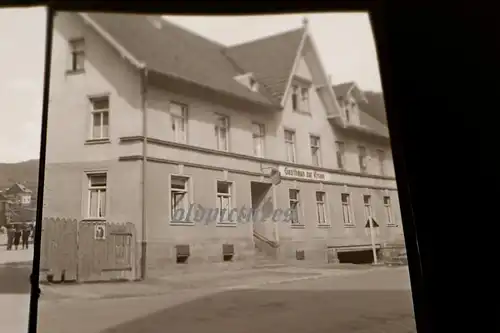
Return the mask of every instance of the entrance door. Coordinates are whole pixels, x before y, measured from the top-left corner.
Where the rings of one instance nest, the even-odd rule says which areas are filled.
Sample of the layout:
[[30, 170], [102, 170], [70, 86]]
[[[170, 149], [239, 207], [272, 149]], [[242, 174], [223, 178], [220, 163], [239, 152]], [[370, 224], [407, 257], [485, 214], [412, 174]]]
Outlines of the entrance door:
[[260, 182], [251, 182], [251, 190], [252, 210], [255, 215], [249, 220], [253, 222], [253, 229], [262, 236], [270, 240], [274, 239], [273, 235], [274, 231], [272, 217], [274, 210], [274, 205], [272, 195], [272, 184]]

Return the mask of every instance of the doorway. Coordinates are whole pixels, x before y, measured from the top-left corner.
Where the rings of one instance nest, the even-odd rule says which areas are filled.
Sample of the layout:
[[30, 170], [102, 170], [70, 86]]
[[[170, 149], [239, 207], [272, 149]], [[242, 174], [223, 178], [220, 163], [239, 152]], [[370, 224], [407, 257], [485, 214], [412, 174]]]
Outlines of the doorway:
[[[273, 207], [272, 196], [272, 192], [271, 190], [272, 184], [268, 183], [258, 182], [251, 181], [251, 200], [252, 210], [259, 211], [260, 214], [264, 213], [272, 213]], [[271, 212], [267, 211], [271, 208]]]

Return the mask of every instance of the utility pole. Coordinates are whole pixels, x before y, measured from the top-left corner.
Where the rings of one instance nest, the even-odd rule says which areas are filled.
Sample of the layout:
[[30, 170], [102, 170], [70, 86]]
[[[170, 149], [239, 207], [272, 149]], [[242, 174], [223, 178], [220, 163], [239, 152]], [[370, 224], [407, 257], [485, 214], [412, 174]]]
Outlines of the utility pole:
[[378, 261], [376, 248], [375, 235], [374, 230], [373, 219], [371, 215], [368, 217], [369, 219], [370, 234], [371, 242], [373, 257], [373, 262], [376, 266], [378, 263]]

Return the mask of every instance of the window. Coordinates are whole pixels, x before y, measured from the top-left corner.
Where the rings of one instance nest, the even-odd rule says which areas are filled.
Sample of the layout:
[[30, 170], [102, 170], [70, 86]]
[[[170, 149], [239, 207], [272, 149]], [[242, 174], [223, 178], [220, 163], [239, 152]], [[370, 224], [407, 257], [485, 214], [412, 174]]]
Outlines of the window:
[[107, 175], [104, 173], [100, 174], [89, 174], [88, 177], [89, 184], [88, 197], [89, 198], [88, 207], [87, 218], [104, 218], [106, 215], [106, 201], [107, 179]]
[[252, 124], [253, 148], [254, 156], [261, 157], [265, 156], [264, 155], [264, 150], [265, 132], [265, 128], [263, 124], [253, 123]]
[[369, 195], [363, 195], [364, 207], [365, 215], [365, 219], [369, 224], [369, 218], [373, 219], [373, 214], [371, 204], [371, 196]]
[[303, 87], [301, 89], [301, 111], [305, 112], [309, 112], [309, 88]]
[[299, 104], [298, 106], [299, 100], [299, 87], [296, 85], [292, 85], [292, 105], [293, 111], [298, 111], [299, 109]]
[[228, 220], [229, 214], [233, 206], [232, 201], [232, 184], [229, 182], [221, 181], [217, 181], [217, 207], [219, 214], [219, 220], [218, 222], [222, 223], [233, 222]]
[[350, 225], [350, 226], [354, 225], [354, 222], [352, 216], [351, 205], [350, 198], [350, 194], [346, 193], [342, 193], [341, 196], [342, 208], [344, 225]]
[[339, 169], [344, 170], [345, 168], [345, 146], [344, 142], [337, 141], [336, 144], [336, 155], [338, 167]]
[[295, 84], [293, 85], [292, 86], [292, 105], [293, 111], [296, 111], [309, 112], [309, 107], [310, 103], [309, 102], [310, 96], [309, 91], [309, 87], [300, 87], [299, 85]]
[[359, 164], [361, 173], [365, 173], [367, 170], [367, 160], [366, 162], [367, 156], [366, 149], [364, 146], [360, 146], [358, 147], [359, 151]]
[[346, 122], [349, 123], [350, 121], [350, 109], [348, 104], [345, 104], [344, 111], [345, 109], [345, 114]]
[[91, 139], [96, 139], [96, 140], [109, 138], [109, 110], [110, 106], [109, 101], [109, 96], [104, 96], [100, 97], [91, 98], [90, 100], [92, 108], [91, 116], [92, 120]]
[[318, 224], [321, 225], [326, 225], [327, 223], [327, 219], [326, 202], [325, 197], [326, 199], [326, 193], [324, 192], [316, 192], [316, 198], [317, 214]]
[[377, 149], [377, 154], [379, 165], [380, 175], [384, 176], [385, 174], [385, 153], [384, 151], [379, 149], [378, 151]]
[[188, 192], [189, 179], [188, 177], [178, 176], [170, 176], [170, 182], [171, 218], [171, 222], [184, 222], [175, 220], [180, 217], [174, 213], [181, 208], [185, 212], [187, 212], [189, 204], [189, 190]]
[[250, 76], [249, 79], [249, 85], [251, 90], [255, 92], [259, 91], [258, 90], [258, 86], [257, 82], [254, 78]]
[[187, 106], [182, 104], [171, 102], [169, 108], [171, 118], [173, 137], [174, 141], [180, 143], [187, 143], [187, 114], [188, 110]]
[[285, 130], [284, 132], [286, 151], [286, 160], [289, 162], [295, 163], [296, 161], [295, 139], [295, 132], [290, 130]]
[[392, 213], [391, 200], [390, 196], [384, 196], [383, 198], [385, 211], [386, 215], [387, 223], [389, 225], [394, 225], [393, 219], [392, 217]]
[[321, 164], [321, 159], [320, 142], [320, 138], [317, 136], [312, 136], [311, 134], [310, 138], [310, 142], [312, 158], [312, 162], [314, 166], [320, 166]]
[[300, 196], [299, 190], [294, 189], [290, 189], [289, 192], [289, 206], [292, 211], [293, 211], [293, 215], [291, 220], [291, 224], [294, 225], [299, 225], [300, 223], [299, 218], [300, 214], [300, 199], [299, 194]]
[[228, 137], [229, 133], [229, 119], [227, 116], [221, 115], [217, 115], [217, 117], [215, 127], [215, 134], [217, 142], [217, 150], [228, 151], [229, 149]]
[[72, 72], [83, 71], [84, 69], [85, 52], [84, 49], [84, 39], [77, 39], [70, 41], [70, 57], [71, 55], [69, 71]]

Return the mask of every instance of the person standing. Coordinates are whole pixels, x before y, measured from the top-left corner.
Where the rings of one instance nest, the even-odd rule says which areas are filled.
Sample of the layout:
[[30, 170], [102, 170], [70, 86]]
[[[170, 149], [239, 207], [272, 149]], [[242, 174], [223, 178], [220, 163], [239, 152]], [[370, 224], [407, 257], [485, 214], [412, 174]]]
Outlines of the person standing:
[[7, 250], [12, 250], [12, 246], [13, 244], [15, 231], [12, 225], [8, 225], [7, 234]]
[[15, 250], [18, 250], [18, 247], [20, 243], [21, 235], [22, 234], [20, 229], [19, 226], [16, 226], [14, 236], [14, 242]]
[[29, 239], [31, 231], [29, 227], [30, 226], [25, 226], [22, 230], [22, 236], [21, 234], [22, 242], [22, 248], [24, 249], [28, 249]]

